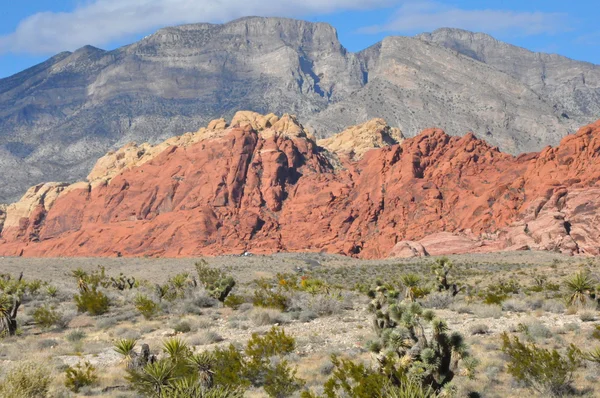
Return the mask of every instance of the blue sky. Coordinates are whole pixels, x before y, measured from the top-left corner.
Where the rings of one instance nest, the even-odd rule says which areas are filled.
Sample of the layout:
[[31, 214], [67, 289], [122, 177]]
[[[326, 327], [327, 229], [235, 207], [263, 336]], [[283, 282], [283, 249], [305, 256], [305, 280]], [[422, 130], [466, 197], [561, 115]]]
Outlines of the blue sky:
[[536, 51], [557, 53], [576, 59], [600, 64], [600, 2], [589, 0], [558, 1], [554, 0], [454, 0], [181, 0], [28, 0], [4, 6], [0, 18], [0, 77], [5, 77], [36, 64], [61, 51], [71, 51], [88, 44], [107, 49], [112, 49], [139, 39], [161, 27], [194, 22], [224, 22], [247, 15], [282, 16], [330, 23], [337, 28], [342, 44], [351, 51], [359, 51], [389, 35], [412, 35], [442, 27], [454, 27], [488, 33], [501, 40]]

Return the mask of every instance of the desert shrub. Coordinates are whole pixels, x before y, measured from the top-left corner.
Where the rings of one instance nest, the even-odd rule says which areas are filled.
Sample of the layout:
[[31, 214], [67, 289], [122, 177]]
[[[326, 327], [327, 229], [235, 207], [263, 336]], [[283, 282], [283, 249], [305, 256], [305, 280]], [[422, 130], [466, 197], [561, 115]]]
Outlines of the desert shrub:
[[173, 328], [175, 332], [180, 333], [187, 333], [191, 331], [193, 329], [188, 321], [180, 321], [182, 322], [178, 322]]
[[148, 320], [151, 319], [159, 313], [160, 309], [159, 305], [145, 295], [139, 294], [134, 298], [134, 305], [136, 309], [141, 313], [144, 318]]
[[56, 307], [46, 304], [42, 306], [35, 309], [32, 314], [33, 319], [35, 323], [43, 329], [47, 329], [53, 326], [58, 326], [62, 325], [62, 314], [56, 310]]
[[553, 313], [560, 314], [564, 313], [566, 309], [566, 307], [564, 303], [558, 300], [545, 300], [542, 305], [542, 310]]
[[590, 334], [590, 337], [597, 340], [600, 340], [600, 325], [595, 325]]
[[256, 309], [250, 314], [250, 318], [253, 323], [257, 326], [261, 326], [270, 325], [277, 323], [281, 323], [281, 315], [278, 311], [274, 310], [266, 310]]
[[95, 288], [86, 291], [82, 291], [74, 296], [75, 303], [78, 311], [81, 312], [86, 312], [94, 316], [103, 314], [107, 312], [109, 308], [110, 303], [108, 297], [103, 293]]
[[450, 307], [454, 302], [455, 299], [451, 292], [441, 291], [443, 292], [434, 292], [426, 296], [426, 297], [419, 301], [425, 308], [445, 309]]
[[66, 340], [72, 343], [74, 343], [78, 342], [82, 340], [86, 337], [86, 333], [85, 332], [78, 329], [77, 329], [70, 332], [66, 335]]
[[472, 309], [472, 313], [476, 316], [480, 318], [492, 318], [497, 319], [502, 317], [502, 308], [498, 305], [491, 305], [482, 304], [478, 305], [473, 305]]
[[215, 298], [221, 302], [225, 301], [227, 297], [231, 292], [235, 285], [235, 281], [232, 277], [227, 275], [220, 270], [214, 269], [209, 267], [206, 261], [203, 260], [195, 264], [195, 265], [199, 280], [210, 296]]
[[526, 334], [532, 338], [536, 339], [543, 338], [548, 338], [552, 337], [552, 331], [544, 325], [538, 322], [533, 322], [526, 325]]
[[254, 306], [269, 308], [275, 308], [284, 311], [289, 307], [289, 298], [284, 292], [280, 285], [276, 287], [271, 281], [264, 279], [256, 281], [258, 287], [254, 292], [253, 301]]
[[0, 384], [0, 396], [7, 398], [36, 398], [48, 396], [49, 387], [51, 381], [49, 369], [37, 363], [28, 361], [18, 363], [16, 366], [10, 369]]
[[590, 311], [585, 311], [580, 314], [580, 319], [584, 322], [592, 322], [596, 320], [596, 315], [594, 312]]
[[72, 391], [76, 393], [83, 387], [88, 386], [95, 384], [98, 378], [95, 367], [86, 361], [87, 362], [79, 363], [74, 366], [68, 366], [65, 371], [65, 387]]
[[193, 341], [194, 345], [205, 345], [212, 344], [223, 341], [223, 337], [221, 336], [217, 333], [213, 331], [209, 330], [208, 330], [195, 335], [195, 336], [192, 341]]
[[512, 298], [500, 303], [504, 311], [521, 312], [526, 312], [528, 309], [527, 304], [521, 300], [516, 298]]
[[212, 353], [214, 360], [214, 372], [213, 379], [215, 385], [219, 385], [233, 387], [249, 387], [252, 382], [245, 377], [245, 359], [242, 351], [239, 350], [231, 344], [225, 348], [216, 348]]
[[486, 324], [475, 324], [469, 327], [469, 331], [471, 335], [480, 335], [489, 333], [489, 326]]
[[327, 294], [327, 293], [312, 294], [304, 292], [294, 292], [289, 296], [288, 305], [288, 309], [296, 311], [309, 310], [319, 315], [324, 316], [335, 314], [339, 314], [343, 310], [344, 304], [341, 296], [336, 293]]
[[[334, 367], [331, 377], [327, 380], [324, 386], [324, 393], [327, 398], [335, 398], [339, 396], [347, 396], [359, 398], [368, 398], [382, 396], [382, 391], [388, 380], [385, 375], [378, 371], [369, 367], [362, 363], [356, 363], [350, 360], [339, 358], [333, 354], [331, 361]], [[305, 397], [310, 397], [310, 395], [305, 395]]]
[[403, 286], [405, 290], [405, 299], [412, 301], [418, 298], [422, 298], [430, 292], [427, 289], [421, 286], [421, 279], [418, 275], [409, 273], [410, 274], [405, 274], [400, 277]]
[[570, 391], [574, 371], [580, 366], [582, 354], [574, 345], [570, 345], [565, 355], [561, 355], [555, 350], [551, 351], [537, 346], [533, 343], [527, 344], [523, 343], [515, 336], [512, 340], [505, 332], [502, 336], [502, 350], [508, 357], [507, 371], [519, 382], [545, 396], [562, 396]]
[[239, 308], [242, 304], [246, 303], [246, 301], [244, 297], [234, 294], [229, 294], [223, 303], [227, 307], [234, 309], [234, 310]]
[[43, 340], [39, 340], [36, 345], [38, 349], [44, 349], [56, 347], [59, 344], [58, 341], [57, 341], [53, 339], [41, 339]]

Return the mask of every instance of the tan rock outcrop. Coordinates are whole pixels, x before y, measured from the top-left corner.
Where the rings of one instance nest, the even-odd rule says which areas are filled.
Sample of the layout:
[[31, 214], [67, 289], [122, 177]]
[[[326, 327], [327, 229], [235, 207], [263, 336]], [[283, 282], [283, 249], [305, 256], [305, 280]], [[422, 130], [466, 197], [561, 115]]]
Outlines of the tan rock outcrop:
[[323, 147], [339, 156], [350, 158], [352, 160], [357, 160], [363, 157], [366, 152], [373, 149], [401, 143], [404, 138], [401, 131], [397, 128], [392, 128], [382, 119], [373, 119], [363, 124], [350, 127], [342, 132], [326, 139], [322, 139], [318, 141], [319, 146]]

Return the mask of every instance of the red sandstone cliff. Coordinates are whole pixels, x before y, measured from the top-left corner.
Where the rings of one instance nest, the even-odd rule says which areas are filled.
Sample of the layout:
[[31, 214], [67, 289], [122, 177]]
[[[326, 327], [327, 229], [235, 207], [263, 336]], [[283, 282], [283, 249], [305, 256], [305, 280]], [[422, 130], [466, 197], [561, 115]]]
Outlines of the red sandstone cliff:
[[[20, 202], [7, 207], [0, 239], [0, 255], [49, 256], [137, 256], [141, 255], [186, 256], [244, 252], [269, 253], [277, 251], [324, 251], [368, 258], [521, 249], [554, 250], [577, 254], [600, 254], [600, 121], [564, 138], [558, 147], [516, 157], [501, 152], [473, 136], [451, 137], [434, 128], [398, 144], [359, 152], [362, 157], [339, 156], [319, 146], [293, 117], [261, 116], [247, 112], [238, 114], [229, 128], [223, 120], [213, 122], [207, 129], [170, 140], [156, 147], [130, 145], [101, 159], [86, 182], [70, 185], [53, 183], [33, 187]], [[372, 140], [376, 148], [389, 138]]]

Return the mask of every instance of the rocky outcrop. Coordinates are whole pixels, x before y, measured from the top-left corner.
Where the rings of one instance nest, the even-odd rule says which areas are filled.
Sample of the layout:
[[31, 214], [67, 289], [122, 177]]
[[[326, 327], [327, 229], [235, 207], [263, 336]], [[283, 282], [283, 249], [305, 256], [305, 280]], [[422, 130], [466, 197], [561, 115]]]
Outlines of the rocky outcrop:
[[360, 160], [366, 152], [372, 149], [379, 148], [400, 143], [403, 141], [404, 137], [399, 129], [390, 127], [383, 119], [373, 119], [363, 124], [350, 127], [342, 132], [326, 139], [322, 139], [318, 141], [318, 145], [341, 157], [347, 157], [351, 160]]
[[[600, 254], [600, 121], [563, 139], [560, 146], [514, 157], [469, 134], [454, 138], [437, 129], [430, 129], [400, 143], [366, 151], [360, 159], [347, 157], [339, 169], [328, 160], [334, 156], [315, 141], [294, 116], [263, 116], [241, 112], [229, 127], [225, 121], [211, 122], [210, 138], [186, 138], [173, 138], [150, 158], [136, 164], [145, 155], [123, 155], [117, 173], [97, 184], [88, 181], [74, 185], [49, 184], [33, 187], [20, 202], [9, 206], [0, 241], [0, 255], [47, 256], [192, 256], [244, 252], [270, 253], [281, 251], [323, 251], [367, 258], [399, 257], [525, 249], [559, 251], [572, 254]], [[130, 166], [121, 167], [125, 159], [134, 159]], [[375, 140], [381, 135], [374, 128]]]

